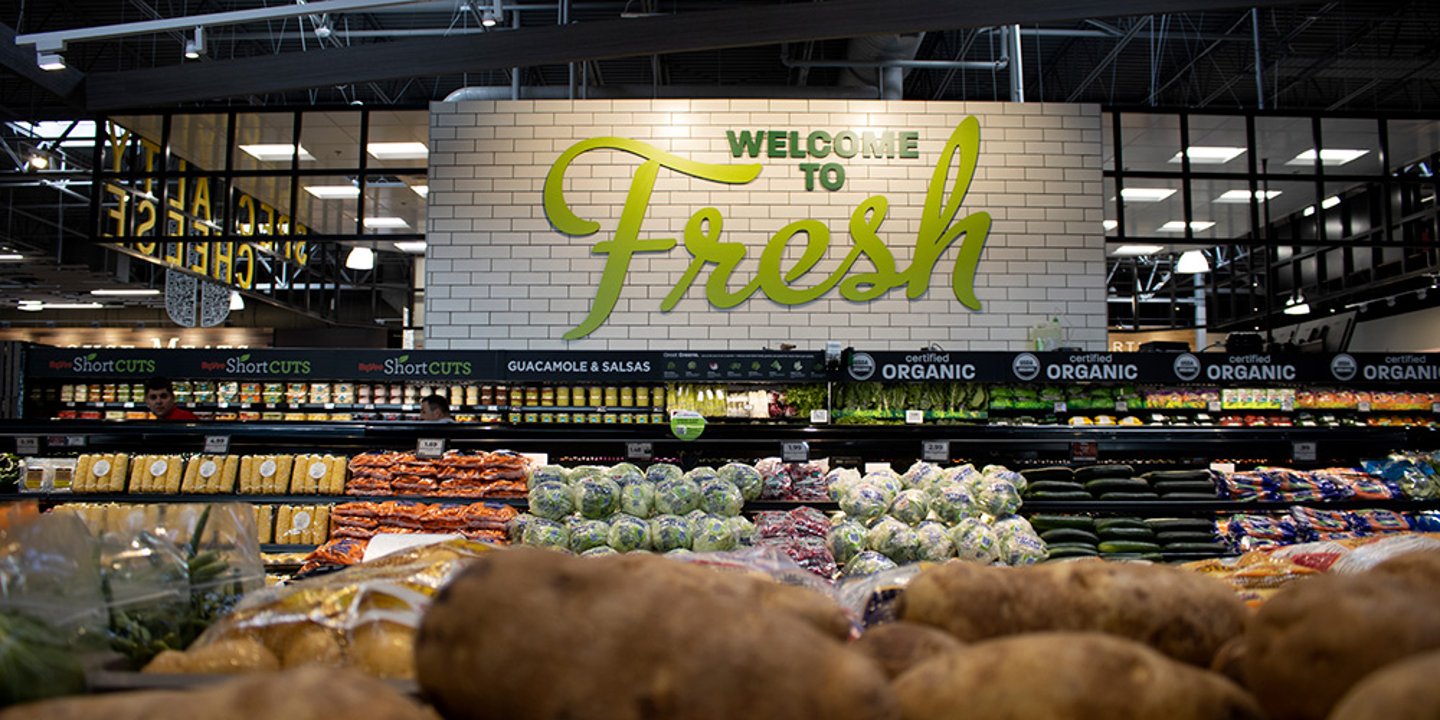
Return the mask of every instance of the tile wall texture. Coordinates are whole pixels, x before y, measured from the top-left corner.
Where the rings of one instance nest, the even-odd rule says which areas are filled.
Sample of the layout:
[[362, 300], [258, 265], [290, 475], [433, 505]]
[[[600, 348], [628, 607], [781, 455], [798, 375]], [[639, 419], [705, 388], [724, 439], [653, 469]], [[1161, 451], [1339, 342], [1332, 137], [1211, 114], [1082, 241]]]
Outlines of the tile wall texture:
[[[952, 103], [814, 100], [600, 100], [596, 101], [491, 101], [432, 104], [425, 307], [425, 347], [435, 349], [747, 350], [788, 343], [814, 350], [830, 339], [865, 349], [903, 350], [936, 344], [946, 350], [1026, 350], [1028, 329], [1059, 316], [1069, 345], [1102, 351], [1106, 336], [1101, 123], [1098, 106], [1070, 104]], [[722, 241], [744, 244], [749, 253], [733, 275], [732, 291], [751, 281], [763, 247], [788, 223], [809, 218], [823, 222], [832, 235], [823, 261], [794, 284], [810, 288], [831, 274], [852, 247], [848, 224], [855, 207], [873, 194], [888, 198], [889, 211], [878, 232], [902, 271], [911, 264], [927, 190], [943, 147], [958, 124], [970, 115], [980, 122], [979, 164], [957, 219], [983, 210], [993, 219], [974, 284], [983, 309], [973, 312], [956, 300], [949, 282], [962, 237], [936, 262], [927, 294], [911, 301], [902, 286], [867, 304], [845, 300], [835, 291], [800, 307], [779, 305], [760, 292], [730, 310], [710, 306], [704, 286], [716, 265], [707, 265], [669, 313], [659, 307], [692, 263], [683, 241], [667, 252], [637, 254], [631, 262], [624, 289], [607, 321], [587, 337], [568, 341], [561, 338], [589, 315], [606, 260], [591, 247], [612, 237], [641, 158], [625, 152], [598, 149], [579, 156], [564, 177], [565, 200], [577, 216], [600, 224], [597, 234], [573, 238], [554, 229], [541, 200], [545, 177], [560, 154], [579, 141], [608, 135], [638, 140], [687, 159], [718, 164], [764, 164], [758, 178], [744, 185], [724, 185], [661, 168], [639, 236], [680, 238], [690, 217], [702, 207], [715, 207], [724, 219]], [[770, 130], [842, 132], [918, 131], [918, 159], [732, 157], [726, 131]], [[847, 174], [842, 189], [806, 191], [800, 162], [838, 162]], [[791, 268], [806, 245], [804, 234], [790, 240], [782, 267]], [[871, 269], [862, 259], [849, 274]]]

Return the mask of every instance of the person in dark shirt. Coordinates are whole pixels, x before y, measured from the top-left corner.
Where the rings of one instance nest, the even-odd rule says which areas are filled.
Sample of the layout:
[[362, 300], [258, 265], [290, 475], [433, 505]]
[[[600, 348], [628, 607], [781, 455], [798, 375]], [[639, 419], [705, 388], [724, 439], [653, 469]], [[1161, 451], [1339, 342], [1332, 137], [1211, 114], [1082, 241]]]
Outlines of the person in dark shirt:
[[449, 411], [449, 402], [443, 395], [433, 394], [420, 399], [420, 420], [430, 422], [454, 422]]
[[146, 382], [146, 405], [157, 420], [166, 421], [194, 421], [199, 420], [195, 414], [183, 408], [177, 407], [172, 383], [168, 378], [154, 377]]

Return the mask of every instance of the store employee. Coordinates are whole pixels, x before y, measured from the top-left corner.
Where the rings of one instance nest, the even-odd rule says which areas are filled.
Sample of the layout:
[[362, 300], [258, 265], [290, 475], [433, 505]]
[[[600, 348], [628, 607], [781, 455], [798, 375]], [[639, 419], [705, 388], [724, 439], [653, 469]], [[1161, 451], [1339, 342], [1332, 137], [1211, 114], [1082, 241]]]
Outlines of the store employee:
[[433, 394], [421, 399], [420, 404], [420, 420], [427, 422], [455, 422], [450, 414], [448, 401], [443, 395]]
[[199, 420], [195, 414], [185, 409], [176, 406], [175, 397], [172, 384], [168, 378], [155, 377], [146, 382], [146, 396], [145, 401], [147, 406], [158, 421], [194, 421]]

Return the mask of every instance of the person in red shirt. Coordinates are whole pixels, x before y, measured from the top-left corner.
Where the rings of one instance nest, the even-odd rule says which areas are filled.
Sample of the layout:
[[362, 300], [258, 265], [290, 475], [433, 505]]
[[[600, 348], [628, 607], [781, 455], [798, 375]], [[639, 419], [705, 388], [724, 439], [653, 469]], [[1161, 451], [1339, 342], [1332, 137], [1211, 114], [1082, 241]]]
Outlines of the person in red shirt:
[[199, 420], [195, 414], [185, 409], [176, 406], [173, 386], [169, 378], [155, 377], [146, 382], [146, 405], [158, 421], [194, 421]]

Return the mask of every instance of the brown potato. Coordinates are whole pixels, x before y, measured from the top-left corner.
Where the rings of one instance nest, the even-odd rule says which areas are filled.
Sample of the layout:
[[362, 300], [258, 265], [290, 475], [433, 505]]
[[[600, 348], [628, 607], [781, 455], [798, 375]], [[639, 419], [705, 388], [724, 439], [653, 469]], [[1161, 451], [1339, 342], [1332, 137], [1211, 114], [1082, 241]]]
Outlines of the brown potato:
[[1210, 664], [1209, 669], [1224, 676], [1242, 686], [1246, 687], [1245, 668], [1245, 658], [1246, 650], [1244, 635], [1232, 638], [1219, 648]]
[[335, 636], [335, 632], [322, 625], [307, 623], [290, 637], [287, 645], [281, 655], [281, 664], [284, 669], [307, 665], [317, 665], [337, 667], [343, 664], [343, 652]]
[[927, 570], [911, 581], [900, 601], [900, 619], [936, 626], [967, 642], [1027, 632], [1056, 631], [1100, 631], [1143, 642], [1173, 658], [1207, 668], [1219, 646], [1243, 632], [1246, 610], [1235, 594], [1224, 582], [1167, 566], [1087, 561], [1047, 564], [1018, 568], [992, 568], [956, 561]]
[[1336, 705], [1329, 717], [1333, 720], [1391, 720], [1398, 718], [1417, 720], [1440, 718], [1440, 684], [1435, 681], [1440, 675], [1440, 651], [1432, 651], [1390, 664], [1367, 676], [1352, 688]]
[[900, 621], [884, 624], [869, 628], [851, 647], [874, 659], [889, 678], [896, 678], [910, 668], [941, 654], [963, 650], [966, 646], [950, 634], [930, 626]]
[[987, 641], [925, 661], [899, 677], [893, 684], [906, 720], [1148, 720], [1259, 720], [1262, 716], [1254, 699], [1232, 683], [1218, 675], [1174, 661], [1139, 643], [1099, 633], [1036, 633]]
[[415, 675], [414, 657], [415, 629], [389, 622], [371, 622], [355, 628], [350, 641], [347, 654], [350, 665], [377, 677], [392, 679], [413, 679]]
[[1440, 599], [1440, 585], [1399, 575], [1374, 572], [1349, 576], [1319, 576], [1296, 582], [1275, 595], [1256, 613], [1246, 636], [1246, 681], [1273, 720], [1320, 720], [1330, 714], [1332, 708], [1349, 689], [1374, 670], [1402, 658], [1440, 648], [1440, 615], [1433, 611]]
[[591, 720], [686, 720], [827, 718], [831, 720], [894, 720], [899, 710], [883, 675], [873, 662], [788, 612], [738, 600], [745, 595], [730, 584], [717, 585], [717, 593], [694, 592], [696, 569], [658, 558], [637, 561], [621, 556], [585, 560], [534, 548], [515, 548], [482, 555], [441, 591], [423, 620], [416, 647], [417, 679], [423, 692], [449, 720], [502, 717], [511, 720], [533, 720], [567, 717]]
[[1388, 576], [1397, 576], [1429, 584], [1440, 585], [1440, 551], [1424, 550], [1401, 554], [1376, 565], [1370, 572], [1376, 574]]
[[433, 714], [384, 682], [355, 672], [329, 668], [309, 667], [282, 672], [253, 675], [194, 690], [133, 692], [53, 700], [13, 707], [0, 712], [0, 720], [88, 720], [99, 717], [108, 720], [254, 720], [273, 717], [296, 720], [433, 720]]
[[258, 641], [246, 638], [231, 638], [180, 653], [180, 658], [171, 652], [163, 653], [151, 661], [142, 671], [152, 673], [219, 673], [223, 674], [272, 671], [280, 669], [280, 663], [274, 654]]

